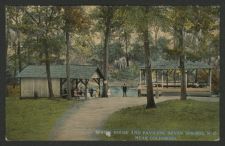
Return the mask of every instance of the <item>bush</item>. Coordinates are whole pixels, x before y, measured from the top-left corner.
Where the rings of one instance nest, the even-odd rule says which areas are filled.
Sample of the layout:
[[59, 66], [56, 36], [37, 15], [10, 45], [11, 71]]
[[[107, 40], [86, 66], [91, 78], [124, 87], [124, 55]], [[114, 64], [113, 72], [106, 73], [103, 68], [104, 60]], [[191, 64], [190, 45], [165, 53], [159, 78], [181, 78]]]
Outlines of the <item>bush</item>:
[[6, 91], [7, 89], [6, 94], [6, 96], [11, 96], [16, 97], [20, 96], [20, 85], [16, 85], [14, 88], [13, 85], [8, 85]]

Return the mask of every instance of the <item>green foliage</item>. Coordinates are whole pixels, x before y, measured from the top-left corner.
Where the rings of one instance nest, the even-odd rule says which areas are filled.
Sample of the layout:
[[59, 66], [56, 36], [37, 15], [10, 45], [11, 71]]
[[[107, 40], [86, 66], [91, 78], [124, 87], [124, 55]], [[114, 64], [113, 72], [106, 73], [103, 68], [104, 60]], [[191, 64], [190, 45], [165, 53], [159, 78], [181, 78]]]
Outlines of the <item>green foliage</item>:
[[124, 54], [121, 44], [119, 42], [114, 42], [116, 43], [111, 43], [109, 46], [109, 54], [110, 58], [109, 59], [109, 63], [112, 63], [113, 65], [114, 60], [121, 58], [121, 57], [125, 55]]
[[[113, 27], [117, 26], [118, 21], [117, 21], [114, 19], [113, 19], [115, 11], [116, 11], [117, 7], [107, 6], [97, 6], [94, 10], [93, 9], [90, 17], [96, 20], [95, 25], [95, 31], [97, 31], [103, 33], [104, 33], [105, 29], [106, 29], [105, 26], [107, 22], [106, 21], [107, 17], [111, 17], [112, 19], [110, 26], [111, 29], [113, 29]], [[108, 13], [108, 8], [110, 9], [110, 13]]]
[[110, 73], [112, 81], [113, 80], [132, 80], [137, 78], [139, 74], [139, 67], [136, 65], [132, 65], [127, 68], [120, 70], [112, 70], [114, 71]]
[[75, 31], [78, 32], [83, 31], [87, 31], [89, 27], [90, 23], [89, 19], [86, 13], [83, 8], [84, 7], [76, 6], [67, 6], [65, 7], [61, 7], [63, 12], [64, 12], [64, 14], [63, 16], [65, 25], [63, 29], [66, 31], [71, 32]]
[[32, 99], [21, 99], [21, 100], [17, 97], [6, 97], [6, 107], [5, 105], [6, 111], [6, 137], [10, 140], [48, 140], [48, 137], [57, 119], [70, 107], [74, 104], [74, 100], [68, 100], [60, 99], [60, 101], [54, 100], [50, 100], [45, 98], [36, 100]]
[[[219, 137], [219, 103], [194, 101], [194, 100], [181, 101], [177, 100], [167, 101], [157, 104], [157, 109], [145, 109], [144, 106], [140, 106], [123, 109], [119, 111], [112, 114], [105, 123], [104, 129], [109, 131], [114, 130], [126, 130], [130, 131], [134, 130], [147, 131], [147, 130], [154, 131], [178, 131], [182, 132], [187, 131], [202, 131], [206, 134], [204, 135], [172, 135], [167, 134], [162, 136], [175, 136], [177, 140], [211, 140], [213, 141]], [[101, 138], [105, 140], [135, 140], [133, 135], [130, 133], [127, 135], [119, 134], [108, 137], [101, 135]], [[150, 134], [148, 135], [140, 135], [143, 136], [161, 136], [159, 135]], [[207, 131], [214, 132], [214, 134], [208, 135], [206, 133]]]
[[129, 53], [130, 55], [130, 57], [133, 61], [138, 62], [142, 64], [144, 63], [144, 57], [143, 59], [144, 53], [142, 44], [141, 46], [140, 43], [136, 42], [137, 43], [132, 44], [132, 48], [133, 47]]
[[[180, 6], [169, 7], [165, 6], [149, 7], [149, 13], [145, 14], [145, 6], [111, 6], [112, 11], [111, 15], [112, 19], [110, 26], [111, 34], [109, 45], [109, 63], [112, 64], [114, 60], [124, 56], [128, 56], [130, 60], [140, 64], [144, 63], [143, 35], [141, 33], [146, 26], [149, 28], [149, 37], [152, 60], [156, 60], [161, 57], [167, 59], [173, 59], [178, 58], [181, 52], [177, 45], [179, 36], [176, 31], [182, 27], [184, 34], [184, 48], [186, 57], [190, 60], [197, 60], [210, 62], [210, 57], [219, 55], [219, 7], [213, 6]], [[53, 63], [63, 63], [65, 56], [65, 36], [64, 32], [67, 28], [71, 37], [71, 59], [72, 63], [84, 64], [88, 63], [97, 64], [102, 67], [103, 62], [104, 32], [105, 30], [107, 6], [99, 6], [95, 7], [89, 11], [89, 7], [75, 6], [56, 7], [54, 6], [22, 6], [18, 7], [10, 6], [6, 6], [6, 18], [7, 30], [8, 49], [9, 51], [7, 63], [11, 74], [18, 68], [18, 60], [22, 61], [22, 68], [30, 64], [39, 64], [45, 61], [44, 53], [45, 47], [42, 41], [47, 40], [48, 51], [50, 52], [49, 60]], [[21, 46], [20, 58], [17, 52], [17, 28], [20, 32]], [[167, 32], [163, 38], [159, 32]], [[157, 38], [154, 34], [160, 34]], [[170, 36], [170, 39], [166, 36]]]

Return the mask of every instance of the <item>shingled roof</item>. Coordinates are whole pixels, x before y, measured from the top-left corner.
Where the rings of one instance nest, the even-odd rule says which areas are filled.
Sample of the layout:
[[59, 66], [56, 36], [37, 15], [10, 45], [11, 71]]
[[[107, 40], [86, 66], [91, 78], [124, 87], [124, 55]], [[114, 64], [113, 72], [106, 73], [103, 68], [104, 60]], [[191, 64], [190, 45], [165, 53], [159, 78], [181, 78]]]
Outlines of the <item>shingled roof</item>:
[[[77, 79], [89, 79], [97, 72], [100, 77], [103, 78], [103, 76], [101, 72], [98, 67], [89, 65], [70, 65], [70, 78]], [[29, 65], [20, 72], [17, 76], [19, 78], [45, 78], [47, 77], [46, 70], [46, 66], [44, 65]], [[50, 66], [51, 78], [66, 78], [66, 65], [52, 65]]]
[[[179, 61], [173, 60], [165, 60], [161, 59], [163, 60], [153, 61], [152, 62], [152, 69], [179, 69], [180, 63]], [[211, 66], [206, 63], [197, 61], [194, 62], [190, 61], [186, 61], [184, 65], [186, 69], [208, 69], [212, 68]], [[139, 68], [141, 69], [145, 69], [145, 66], [143, 65]]]

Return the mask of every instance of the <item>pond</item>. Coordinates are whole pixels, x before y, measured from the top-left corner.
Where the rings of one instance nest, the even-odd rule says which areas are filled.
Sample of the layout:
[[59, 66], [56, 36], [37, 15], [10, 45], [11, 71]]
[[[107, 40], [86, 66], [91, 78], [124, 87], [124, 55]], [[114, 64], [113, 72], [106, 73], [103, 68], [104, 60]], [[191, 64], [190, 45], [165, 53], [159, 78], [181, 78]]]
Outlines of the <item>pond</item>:
[[[119, 96], [121, 96], [119, 97], [123, 96], [123, 94], [122, 87], [118, 86], [111, 86], [109, 87], [111, 91], [112, 96], [111, 94], [112, 97]], [[127, 90], [127, 97], [137, 97], [138, 96], [137, 91], [138, 90], [134, 87], [128, 87]]]

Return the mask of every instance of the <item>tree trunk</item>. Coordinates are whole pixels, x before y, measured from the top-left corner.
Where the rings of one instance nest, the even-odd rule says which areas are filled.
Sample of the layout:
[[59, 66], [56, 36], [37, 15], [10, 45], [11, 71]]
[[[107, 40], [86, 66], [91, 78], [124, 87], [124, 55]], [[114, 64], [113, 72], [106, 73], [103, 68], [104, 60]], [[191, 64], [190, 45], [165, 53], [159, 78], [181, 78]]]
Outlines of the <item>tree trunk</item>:
[[181, 78], [181, 95], [180, 99], [182, 100], [186, 100], [187, 99], [186, 94], [186, 81], [187, 83], [185, 75], [186, 74], [185, 71], [185, 58], [183, 44], [183, 30], [181, 29], [178, 30], [179, 36], [179, 49], [181, 49], [180, 62]]
[[[149, 43], [149, 36], [148, 27], [146, 24], [145, 29], [143, 33], [144, 38], [144, 42], [145, 58], [145, 68], [146, 72], [147, 88], [147, 103], [146, 108], [156, 108], [156, 105], [154, 99], [153, 91], [152, 78], [151, 61], [150, 55], [151, 56], [150, 52]], [[148, 7], [146, 7], [146, 15], [148, 12]]]
[[[5, 24], [7, 25], [5, 26], [6, 30], [5, 35], [6, 35], [5, 37], [6, 49], [2, 49], [0, 52], [2, 53], [2, 59], [1, 57], [0, 62], [6, 66], [7, 65], [6, 62], [8, 61], [7, 54], [9, 47], [9, 31], [8, 20], [7, 18]], [[2, 79], [2, 77], [0, 77], [1, 79], [1, 82], [4, 82], [5, 81], [6, 85], [3, 89], [2, 87], [2, 91], [0, 88], [0, 91], [4, 96], [3, 92], [4, 94], [4, 91], [6, 91], [5, 94], [6, 94], [5, 96], [7, 97], [9, 93], [8, 86], [8, 82], [7, 78], [5, 79], [6, 80]], [[1, 70], [0, 71], [2, 73], [1, 71], [6, 71], [3, 69]]]
[[154, 42], [155, 48], [157, 48], [157, 44], [158, 36], [159, 27], [156, 26], [154, 30], [155, 35], [154, 36]]
[[104, 53], [103, 70], [105, 82], [104, 80], [103, 84], [103, 88], [102, 97], [108, 97], [107, 93], [108, 87], [108, 56], [109, 54], [108, 47], [110, 32], [110, 28], [112, 16], [112, 7], [107, 7], [107, 16], [105, 24], [105, 33], [104, 46], [103, 50], [104, 48]]
[[[39, 64], [41, 65], [43, 62], [43, 52], [44, 51], [40, 50], [39, 55]], [[40, 46], [38, 45], [40, 40], [39, 36], [36, 36], [37, 46]]]
[[126, 31], [125, 32], [125, 47], [126, 61], [127, 67], [129, 67], [129, 63], [128, 50], [128, 35]]
[[20, 40], [20, 33], [18, 29], [17, 30], [17, 40], [18, 38], [17, 42], [18, 40], [17, 45], [17, 49], [18, 63], [18, 67], [20, 73], [22, 71], [22, 67], [21, 54], [21, 49], [20, 45], [21, 47]]
[[[13, 87], [14, 89], [16, 85], [16, 81], [17, 67], [17, 58], [16, 56], [14, 62], [14, 73], [13, 77], [14, 75], [13, 79], [14, 77], [13, 83]], [[13, 46], [14, 48], [15, 46], [15, 56], [17, 55], [16, 41], [15, 43], [14, 41]]]
[[48, 40], [44, 39], [44, 46], [45, 58], [46, 70], [48, 83], [49, 97], [49, 98], [53, 98], [54, 96], [52, 88], [51, 76], [50, 71], [50, 66], [49, 57], [48, 46], [46, 41]]
[[68, 96], [67, 96], [70, 100], [71, 96], [71, 92], [70, 79], [70, 73], [69, 58], [69, 46], [70, 46], [69, 42], [70, 44], [69, 39], [69, 33], [70, 32], [66, 31], [66, 69], [67, 83]]

